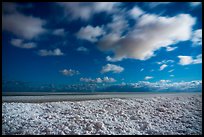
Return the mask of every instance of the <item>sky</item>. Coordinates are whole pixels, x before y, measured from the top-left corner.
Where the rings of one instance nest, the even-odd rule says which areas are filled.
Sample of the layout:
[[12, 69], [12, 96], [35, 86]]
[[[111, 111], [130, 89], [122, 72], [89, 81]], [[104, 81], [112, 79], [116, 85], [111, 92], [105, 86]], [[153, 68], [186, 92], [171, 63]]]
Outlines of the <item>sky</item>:
[[3, 91], [36, 91], [44, 90], [53, 91], [70, 91], [94, 91], [101, 90], [120, 91], [159, 90], [201, 90], [202, 84], [202, 6], [201, 2], [51, 2], [19, 3], [3, 2], [2, 7], [2, 79]]

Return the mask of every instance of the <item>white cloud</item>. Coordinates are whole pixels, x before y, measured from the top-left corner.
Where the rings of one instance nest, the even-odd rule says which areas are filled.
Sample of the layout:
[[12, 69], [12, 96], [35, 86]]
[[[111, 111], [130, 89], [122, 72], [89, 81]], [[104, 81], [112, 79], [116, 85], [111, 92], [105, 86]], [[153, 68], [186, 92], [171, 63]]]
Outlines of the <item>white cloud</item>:
[[154, 78], [151, 76], [147, 76], [143, 79], [148, 80]]
[[59, 36], [64, 36], [65, 34], [65, 33], [64, 29], [60, 28], [61, 29], [57, 29], [53, 31], [53, 34]]
[[25, 43], [22, 39], [12, 39], [11, 42], [12, 45], [16, 47], [21, 48], [27, 49], [36, 48], [37, 47], [36, 43], [32, 42]]
[[71, 20], [79, 19], [86, 20], [90, 19], [94, 14], [102, 12], [111, 13], [115, 12], [117, 10], [117, 6], [121, 4], [118, 2], [58, 2], [58, 6], [59, 5], [65, 8], [65, 14], [67, 14], [68, 19]]
[[3, 30], [11, 32], [17, 36], [27, 39], [31, 39], [35, 38], [41, 34], [47, 31], [43, 27], [43, 26], [46, 22], [43, 20], [42, 19], [31, 16], [27, 16], [19, 13], [13, 13], [15, 14], [10, 14], [2, 15], [2, 26]]
[[172, 47], [168, 46], [167, 48], [166, 46], [166, 51], [172, 51], [178, 48], [176, 47]]
[[168, 66], [169, 65], [164, 64], [162, 65], [161, 65], [159, 70], [161, 71], [162, 70]]
[[90, 51], [86, 48], [82, 46], [81, 46], [77, 48], [77, 51], [86, 52]]
[[178, 56], [179, 60], [180, 58], [179, 63], [181, 65], [187, 65], [194, 64], [198, 64], [202, 63], [202, 54], [199, 54], [199, 56], [198, 54], [194, 60], [191, 56]]
[[60, 70], [59, 72], [66, 76], [71, 76], [80, 74], [79, 71], [70, 69], [69, 70], [65, 69], [64, 70]]
[[196, 7], [202, 4], [201, 2], [191, 2], [189, 3], [191, 7]]
[[202, 47], [202, 29], [197, 29], [199, 30], [195, 30], [192, 37], [193, 46], [196, 46], [201, 45]]
[[[197, 90], [201, 90], [202, 88], [202, 80], [193, 80], [195, 81], [185, 82], [184, 81], [178, 82], [174, 82], [166, 81], [160, 82], [162, 81], [152, 83], [147, 81], [140, 81], [136, 83], [132, 83], [128, 85], [130, 85], [135, 88], [139, 88], [143, 87], [142, 88], [146, 87], [151, 89], [151, 91], [154, 90], [166, 90], [164, 89], [171, 91], [177, 90], [182, 91], [180, 90], [189, 91], [193, 89], [197, 91]], [[125, 85], [126, 87], [127, 85], [127, 84]]]
[[99, 26], [93, 27], [89, 25], [85, 27], [82, 27], [76, 35], [78, 38], [87, 40], [91, 42], [96, 42], [98, 37], [103, 35], [105, 33], [102, 28], [98, 27]]
[[163, 47], [167, 47], [178, 42], [183, 41], [189, 40], [191, 37], [192, 26], [195, 24], [195, 18], [192, 17], [188, 14], [180, 14], [174, 17], [162, 17], [157, 15], [145, 14], [139, 18], [139, 19], [135, 26], [124, 36], [122, 36], [118, 33], [110, 33], [99, 40], [98, 48], [103, 51], [111, 51], [115, 54], [114, 55], [113, 57], [108, 57], [110, 61], [121, 61], [122, 59], [129, 58], [141, 60], [146, 60], [156, 55], [153, 53]]
[[52, 51], [53, 50], [47, 50], [43, 49], [38, 51], [38, 55], [43, 56], [60, 56], [64, 55], [64, 52], [63, 54], [59, 48], [57, 48]]
[[112, 83], [117, 81], [113, 78], [105, 77], [103, 78], [98, 78], [94, 79], [88, 78], [80, 78], [81, 83], [82, 82], [93, 83]]
[[144, 11], [140, 8], [137, 6], [134, 7], [134, 8], [129, 11], [130, 16], [136, 19], [143, 14], [144, 14]]
[[103, 65], [101, 72], [102, 73], [112, 72], [115, 73], [120, 73], [125, 70], [124, 69], [123, 67], [112, 64], [108, 64], [104, 66]]
[[171, 80], [160, 80], [161, 83], [166, 83], [171, 82]]
[[174, 69], [172, 69], [168, 71], [169, 73], [174, 71]]

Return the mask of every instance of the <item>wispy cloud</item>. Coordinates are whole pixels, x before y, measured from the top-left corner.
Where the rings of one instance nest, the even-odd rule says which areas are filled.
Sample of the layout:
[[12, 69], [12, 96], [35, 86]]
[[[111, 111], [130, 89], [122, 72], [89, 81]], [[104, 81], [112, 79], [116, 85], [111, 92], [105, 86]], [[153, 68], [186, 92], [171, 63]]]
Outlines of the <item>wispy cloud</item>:
[[144, 79], [146, 80], [153, 79], [153, 77], [151, 76], [146, 76]]
[[192, 37], [193, 46], [197, 46], [201, 45], [202, 47], [202, 29], [197, 29], [199, 30], [195, 30]]
[[61, 56], [65, 54], [63, 53], [62, 52], [59, 48], [57, 48], [55, 49], [52, 51], [53, 50], [49, 50], [43, 49], [38, 51], [38, 55], [43, 56]]
[[150, 8], [156, 8], [158, 6], [170, 4], [172, 2], [149, 2], [147, 3]]
[[167, 48], [166, 46], [166, 51], [172, 51], [178, 48], [179, 47], [172, 47], [168, 46]]
[[88, 78], [80, 78], [81, 83], [82, 82], [93, 83], [112, 83], [117, 81], [113, 78], [105, 77], [103, 78], [94, 78], [96, 79]]
[[36, 48], [37, 47], [36, 43], [32, 42], [26, 42], [28, 43], [25, 42], [21, 39], [12, 39], [11, 41], [11, 45], [12, 45], [19, 48], [29, 49]]
[[58, 29], [56, 29], [53, 31], [53, 35], [60, 36], [64, 36], [65, 34], [65, 30], [62, 28]]
[[90, 51], [86, 48], [82, 46], [79, 47], [75, 50], [82, 52], [88, 52]]
[[168, 71], [169, 73], [174, 71], [174, 69], [172, 69]]
[[162, 66], [161, 64], [159, 71], [160, 69], [160, 71], [164, 69], [169, 65], [164, 64]]
[[189, 2], [189, 5], [194, 8], [199, 6], [203, 3], [201, 2]]
[[66, 76], [71, 76], [80, 74], [79, 71], [70, 69], [69, 70], [65, 69], [64, 70], [60, 70], [59, 72]]
[[117, 11], [117, 7], [121, 4], [118, 2], [58, 2], [57, 4], [64, 8], [65, 10], [65, 12], [64, 12], [69, 20], [74, 20], [79, 19], [87, 21], [88, 20], [95, 14], [97, 13], [104, 12], [108, 14], [112, 13], [116, 11]]

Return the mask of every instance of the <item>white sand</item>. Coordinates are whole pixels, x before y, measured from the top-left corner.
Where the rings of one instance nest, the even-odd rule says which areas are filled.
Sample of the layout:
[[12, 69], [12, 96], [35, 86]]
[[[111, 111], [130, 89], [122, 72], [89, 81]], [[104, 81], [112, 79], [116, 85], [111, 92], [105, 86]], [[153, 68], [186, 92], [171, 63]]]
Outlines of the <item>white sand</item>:
[[2, 102], [2, 134], [43, 134], [84, 134], [114, 134], [112, 135], [121, 134], [131, 134], [129, 135], [138, 134], [155, 134], [159, 135], [164, 134], [172, 134], [176, 135], [181, 134], [202, 134], [202, 97], [200, 92], [196, 94], [189, 94], [183, 95], [175, 94], [174, 96], [170, 96], [167, 94], [163, 94], [155, 96], [148, 96], [145, 98], [131, 98], [121, 99], [117, 98], [83, 101], [75, 101], [40, 103], [10, 103]]

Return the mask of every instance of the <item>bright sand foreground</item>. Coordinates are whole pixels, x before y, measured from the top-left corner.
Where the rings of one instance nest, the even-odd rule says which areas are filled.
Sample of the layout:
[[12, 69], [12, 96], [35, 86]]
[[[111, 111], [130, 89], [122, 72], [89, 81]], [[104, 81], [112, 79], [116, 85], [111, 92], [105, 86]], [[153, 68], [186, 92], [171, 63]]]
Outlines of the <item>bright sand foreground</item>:
[[172, 134], [176, 135], [181, 134], [202, 134], [202, 93], [182, 93], [184, 94], [175, 93], [173, 94], [161, 94], [137, 96], [118, 98], [110, 98], [93, 100], [75, 101], [47, 102], [39, 103], [25, 103], [9, 102], [5, 102], [3, 96], [2, 109], [2, 134], [59, 134], [63, 135], [68, 134], [120, 134], [129, 134], [131, 135], [136, 134], [140, 135], [141, 134]]

